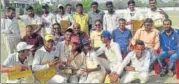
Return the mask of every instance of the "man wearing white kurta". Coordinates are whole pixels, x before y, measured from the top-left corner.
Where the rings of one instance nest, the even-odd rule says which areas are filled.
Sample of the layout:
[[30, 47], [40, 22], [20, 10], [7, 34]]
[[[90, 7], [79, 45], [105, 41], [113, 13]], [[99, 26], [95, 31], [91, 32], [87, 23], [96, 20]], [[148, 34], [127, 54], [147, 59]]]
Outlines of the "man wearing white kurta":
[[100, 55], [103, 53], [105, 53], [106, 58], [107, 56], [107, 61], [106, 59], [102, 59], [101, 57], [100, 62], [100, 64], [101, 62], [103, 66], [108, 70], [112, 72], [116, 72], [118, 68], [118, 64], [119, 66], [122, 62], [122, 58], [120, 48], [120, 46], [116, 43], [111, 40], [112, 38], [111, 39], [111, 34], [107, 31], [103, 31], [101, 35], [102, 36], [102, 40], [105, 45], [100, 47], [96, 52], [98, 57]]
[[11, 7], [8, 8], [6, 13], [7, 17], [1, 19], [1, 33], [3, 37], [4, 42], [7, 50], [8, 55], [14, 53], [16, 50], [16, 45], [20, 42], [21, 36], [20, 37], [20, 32], [17, 19], [15, 17], [14, 19], [15, 13], [15, 9]]
[[132, 21], [133, 20], [137, 20], [142, 21], [144, 19], [144, 15], [142, 13], [139, 9], [135, 8], [135, 1], [131, 0], [129, 0], [128, 3], [128, 7], [124, 13], [124, 18], [126, 19], [128, 26], [125, 26], [129, 29], [131, 29], [132, 25], [131, 27]]
[[[60, 67], [58, 66], [59, 60], [57, 59], [54, 60], [56, 54], [55, 53], [52, 49], [53, 49], [54, 42], [53, 38], [55, 37], [51, 34], [47, 34], [45, 37], [45, 39], [44, 46], [43, 46], [38, 50], [36, 51], [33, 63], [32, 64], [32, 70], [35, 71], [40, 71], [47, 70], [51, 68], [56, 68], [56, 70], [58, 70], [57, 67]], [[53, 75], [51, 79], [50, 79], [45, 83], [61, 83], [66, 82], [66, 81], [65, 77], [64, 77], [60, 75], [56, 74], [54, 75]], [[39, 83], [39, 80], [34, 81], [37, 83]]]
[[[120, 75], [121, 75], [122, 72], [125, 67], [126, 73], [122, 78], [121, 81], [123, 83], [130, 83], [135, 80], [138, 79], [140, 80], [140, 83], [146, 83], [148, 80], [149, 76], [149, 72], [150, 58], [150, 52], [147, 50], [145, 50], [144, 42], [140, 40], [137, 40], [135, 46], [135, 50], [130, 52], [125, 58], [122, 63], [122, 64], [119, 65], [119, 68], [117, 74]], [[131, 62], [130, 66], [127, 66], [128, 62], [129, 63]]]
[[150, 7], [147, 11], [146, 16], [145, 14], [145, 18], [152, 18], [152, 20], [154, 21], [154, 25], [157, 29], [158, 28], [162, 27], [163, 23], [163, 22], [168, 16], [163, 10], [156, 7], [157, 3], [157, 1], [155, 0], [149, 0]]
[[[31, 66], [32, 57], [33, 56], [29, 54], [29, 49], [30, 49], [34, 46], [32, 45], [27, 45], [27, 43], [23, 42], [19, 42], [21, 43], [18, 43], [16, 47], [17, 51], [18, 52], [8, 55], [6, 59], [2, 65], [1, 68], [1, 72], [7, 72], [7, 73], [12, 71], [12, 72], [16, 70], [24, 71], [25, 70], [30, 69], [27, 67]], [[20, 78], [12, 80], [11, 81], [8, 76], [6, 83], [32, 83], [34, 82], [33, 77], [34, 76], [30, 76], [28, 77]]]
[[118, 25], [118, 20], [120, 19], [119, 14], [117, 14], [113, 8], [113, 3], [112, 2], [108, 2], [107, 1], [106, 6], [108, 10], [108, 13], [105, 14], [103, 18], [103, 29], [109, 31], [111, 34], [112, 32]]
[[61, 5], [58, 6], [59, 13], [56, 15], [54, 21], [53, 19], [53, 23], [58, 23], [62, 24], [60, 23], [62, 20], [66, 20], [70, 22], [70, 26], [68, 27], [72, 28], [72, 26], [74, 23], [74, 21], [71, 15], [66, 13], [65, 14], [65, 10], [63, 6]]
[[42, 21], [43, 25], [44, 23], [44, 28], [46, 28], [42, 31], [44, 34], [49, 33], [47, 34], [52, 33], [52, 28], [53, 20], [55, 19], [55, 15], [49, 12], [49, 6], [47, 4], [42, 6], [43, 10], [43, 13], [41, 17]]
[[[97, 56], [95, 51], [91, 50], [89, 41], [85, 40], [84, 42], [83, 40], [84, 50], [81, 54], [86, 57], [85, 60], [85, 62], [83, 66], [82, 65], [82, 70], [84, 74], [82, 74], [82, 77], [81, 75], [79, 83], [102, 83], [104, 79], [105, 74], [105, 70], [99, 63], [99, 58]], [[83, 75], [86, 75], [86, 77], [85, 79]]]

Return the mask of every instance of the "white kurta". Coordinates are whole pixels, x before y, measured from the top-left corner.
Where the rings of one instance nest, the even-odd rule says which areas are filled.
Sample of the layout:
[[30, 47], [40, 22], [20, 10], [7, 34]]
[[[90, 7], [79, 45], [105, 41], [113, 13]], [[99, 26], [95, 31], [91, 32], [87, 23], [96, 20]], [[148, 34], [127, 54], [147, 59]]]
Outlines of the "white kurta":
[[[46, 50], [43, 45], [41, 48], [37, 50], [35, 54], [33, 63], [32, 64], [32, 70], [35, 71], [39, 71], [44, 70], [50, 68], [49, 66], [50, 65], [45, 63], [47, 63], [54, 60], [55, 54], [55, 52], [53, 51], [50, 52], [46, 51]], [[66, 78], [60, 75], [57, 74], [53, 76], [47, 83], [61, 83], [66, 81]], [[34, 81], [38, 83], [39, 81], [38, 80]]]
[[15, 18], [11, 20], [12, 19], [6, 19], [2, 18], [1, 21], [1, 33], [3, 37], [4, 41], [7, 51], [8, 55], [14, 53], [15, 50], [16, 52], [16, 46], [20, 41], [21, 37], [19, 28], [17, 19], [15, 19]]
[[146, 18], [152, 18], [153, 22], [154, 20], [154, 25], [157, 27], [161, 27], [163, 24], [164, 19], [165, 21], [165, 16], [159, 12], [161, 10], [157, 9], [156, 11], [151, 11], [151, 9], [148, 9], [146, 14], [145, 17]]
[[149, 74], [148, 74], [150, 62], [150, 52], [148, 50], [144, 50], [142, 54], [142, 57], [139, 59], [136, 58], [136, 52], [134, 51], [130, 52], [123, 61], [121, 65], [117, 65], [119, 66], [118, 72], [116, 72], [120, 75], [122, 72], [125, 66], [131, 61], [131, 67], [134, 67], [135, 69], [135, 71], [128, 71], [126, 75], [122, 78], [122, 83], [129, 83], [136, 79], [140, 79], [140, 82], [143, 83], [144, 83], [148, 80]]
[[111, 34], [113, 30], [118, 27], [120, 17], [118, 16], [120, 15], [114, 12], [114, 14], [112, 14], [106, 13], [103, 18], [103, 29], [109, 31]]
[[[101, 68], [101, 70], [96, 71], [88, 73], [86, 79], [87, 80], [82, 80], [81, 78], [80, 83], [102, 83], [104, 78], [105, 73], [104, 69], [100, 64], [97, 56], [95, 52], [93, 51], [91, 51], [87, 53], [86, 56], [85, 63], [83, 67], [85, 67], [89, 69], [94, 69], [98, 67], [99, 65]], [[85, 56], [84, 52], [81, 53]]]
[[[24, 64], [22, 64], [19, 60], [19, 56], [18, 55], [20, 54], [16, 53], [15, 53], [8, 55], [8, 56], [2, 65], [3, 66], [8, 67], [12, 67], [16, 65], [21, 65], [30, 66], [31, 65], [31, 61], [34, 59], [31, 59], [32, 55], [27, 56], [27, 58], [24, 62]], [[11, 80], [9, 80], [8, 77], [6, 83], [33, 83], [34, 81], [34, 77], [32, 76], [28, 77], [22, 78], [19, 79]]]
[[43, 13], [42, 17], [41, 15], [42, 23], [45, 23], [45, 28], [44, 26], [45, 30], [44, 33], [52, 33], [52, 27], [54, 18], [55, 20], [55, 15], [51, 13], [49, 13], [46, 17]]
[[[134, 11], [129, 10], [131, 9], [126, 9], [125, 13], [124, 14], [124, 18], [125, 18], [127, 22], [133, 20], [139, 20], [140, 21], [144, 19], [144, 14], [143, 16], [142, 12], [138, 9], [136, 7]], [[127, 25], [129, 26], [126, 26], [126, 28], [131, 29], [131, 25]]]
[[[60, 23], [62, 19], [63, 20], [66, 20], [72, 23], [73, 26], [74, 22], [74, 21], [71, 15], [70, 14], [66, 14], [62, 15], [57, 14], [55, 17], [55, 20], [54, 18], [53, 23]], [[69, 27], [72, 28], [72, 26]]]
[[20, 16], [20, 19], [27, 25], [35, 24], [39, 25], [42, 24], [41, 18], [40, 17], [36, 15], [32, 18], [27, 15], [24, 15]]

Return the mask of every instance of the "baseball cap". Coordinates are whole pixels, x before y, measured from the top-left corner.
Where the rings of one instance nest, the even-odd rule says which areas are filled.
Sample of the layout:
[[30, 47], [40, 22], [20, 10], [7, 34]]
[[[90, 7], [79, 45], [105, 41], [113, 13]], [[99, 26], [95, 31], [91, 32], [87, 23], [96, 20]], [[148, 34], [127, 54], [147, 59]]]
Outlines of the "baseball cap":
[[80, 43], [80, 38], [77, 36], [72, 36], [71, 40], [72, 44], [73, 42]]
[[106, 38], [107, 38], [111, 39], [112, 37], [110, 33], [111, 32], [105, 31], [103, 31], [101, 35], [102, 36]]
[[54, 36], [51, 34], [46, 34], [44, 39], [46, 40], [44, 41], [54, 40]]
[[19, 42], [16, 47], [17, 51], [22, 51], [23, 50], [30, 49], [34, 46], [33, 45], [29, 45], [25, 42]]
[[89, 41], [87, 40], [82, 40], [83, 45], [89, 44]]

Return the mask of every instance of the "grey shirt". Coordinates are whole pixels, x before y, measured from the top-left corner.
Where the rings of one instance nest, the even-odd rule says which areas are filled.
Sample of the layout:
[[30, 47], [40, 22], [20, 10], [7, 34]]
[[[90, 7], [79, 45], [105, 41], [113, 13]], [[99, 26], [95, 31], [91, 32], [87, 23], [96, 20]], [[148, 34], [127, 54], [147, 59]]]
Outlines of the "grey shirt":
[[96, 14], [96, 12], [90, 11], [88, 12], [89, 18], [89, 24], [92, 24], [92, 29], [95, 29], [95, 22], [96, 20], [100, 20], [103, 21], [103, 17], [105, 13], [102, 11], [98, 10]]

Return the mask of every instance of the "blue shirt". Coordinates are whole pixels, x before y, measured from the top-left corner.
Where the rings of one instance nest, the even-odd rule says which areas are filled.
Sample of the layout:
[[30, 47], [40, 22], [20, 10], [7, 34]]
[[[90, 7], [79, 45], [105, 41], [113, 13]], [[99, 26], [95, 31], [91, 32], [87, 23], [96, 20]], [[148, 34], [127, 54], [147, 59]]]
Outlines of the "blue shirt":
[[163, 50], [164, 51], [174, 50], [175, 52], [177, 49], [178, 43], [177, 43], [179, 36], [175, 30], [172, 30], [172, 33], [168, 36], [164, 30], [163, 29], [160, 33], [160, 37], [159, 35], [160, 39], [160, 46]]
[[117, 28], [113, 30], [112, 34], [114, 42], [117, 42], [120, 46], [120, 48], [127, 48], [129, 44], [129, 39], [132, 38], [132, 35], [130, 30], [126, 28], [125, 27], [124, 32], [122, 32], [118, 29], [120, 28]]

